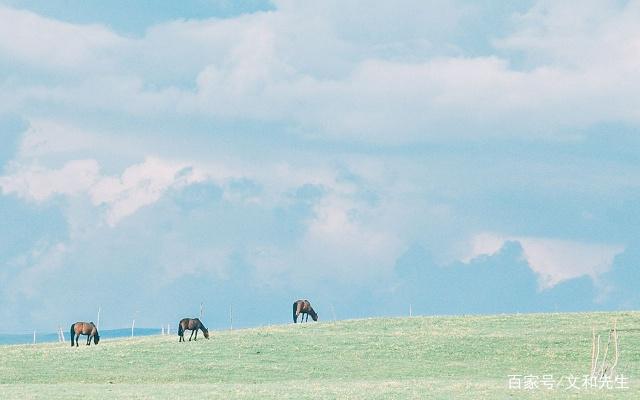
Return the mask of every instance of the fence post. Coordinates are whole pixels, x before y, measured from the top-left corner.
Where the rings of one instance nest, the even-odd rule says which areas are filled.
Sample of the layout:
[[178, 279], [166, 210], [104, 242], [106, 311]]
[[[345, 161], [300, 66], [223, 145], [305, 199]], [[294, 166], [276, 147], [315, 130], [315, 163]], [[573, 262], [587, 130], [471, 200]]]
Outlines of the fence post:
[[97, 320], [96, 329], [99, 330], [100, 321], [101, 307], [100, 305], [98, 308]]

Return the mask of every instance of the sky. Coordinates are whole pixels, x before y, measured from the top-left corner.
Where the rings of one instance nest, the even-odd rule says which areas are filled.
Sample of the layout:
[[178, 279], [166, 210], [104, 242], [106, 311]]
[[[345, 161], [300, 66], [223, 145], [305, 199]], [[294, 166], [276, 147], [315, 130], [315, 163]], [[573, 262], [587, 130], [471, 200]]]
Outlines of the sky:
[[102, 309], [101, 326], [114, 328], [131, 325], [155, 327], [197, 314], [204, 303], [204, 323], [219, 330], [228, 327], [231, 309], [235, 327], [289, 322], [292, 301], [308, 297], [323, 320], [391, 315], [424, 315], [632, 309], [639, 307], [640, 221], [640, 1], [370, 1], [235, 1], [225, 0], [158, 1], [0, 0], [0, 332], [56, 329], [79, 320], [95, 320], [98, 307]]

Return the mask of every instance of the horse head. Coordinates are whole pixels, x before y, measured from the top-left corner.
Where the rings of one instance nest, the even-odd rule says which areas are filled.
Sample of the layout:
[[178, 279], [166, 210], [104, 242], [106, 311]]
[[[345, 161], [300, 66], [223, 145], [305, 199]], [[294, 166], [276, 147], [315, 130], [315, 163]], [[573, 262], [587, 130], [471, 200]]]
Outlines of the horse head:
[[97, 332], [94, 336], [94, 343], [97, 345], [99, 343], [100, 337], [98, 333]]
[[207, 329], [203, 327], [202, 330], [203, 333], [205, 338], [208, 339], [209, 339], [209, 333]]

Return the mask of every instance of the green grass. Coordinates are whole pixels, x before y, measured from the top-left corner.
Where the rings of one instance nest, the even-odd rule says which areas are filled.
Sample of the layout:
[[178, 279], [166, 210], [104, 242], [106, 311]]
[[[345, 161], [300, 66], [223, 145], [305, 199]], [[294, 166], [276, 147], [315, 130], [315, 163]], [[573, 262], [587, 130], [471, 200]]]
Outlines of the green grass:
[[[200, 339], [196, 342], [178, 343], [176, 335], [104, 341], [97, 346], [72, 348], [67, 344], [44, 344], [32, 346], [0, 346], [0, 399], [66, 399], [82, 394], [84, 400], [99, 398], [175, 399], [183, 395], [196, 398], [231, 398], [282, 399], [329, 398], [370, 399], [408, 398], [502, 399], [509, 398], [591, 398], [640, 399], [640, 313], [545, 314], [445, 317], [384, 318], [277, 326], [234, 331], [212, 332], [211, 340]], [[606, 339], [615, 318], [620, 338], [620, 358], [617, 371], [628, 378], [628, 389], [566, 389], [566, 381], [558, 389], [516, 390], [508, 388], [509, 374], [553, 375], [554, 380], [571, 375], [578, 377], [578, 387], [590, 367], [592, 326]]]

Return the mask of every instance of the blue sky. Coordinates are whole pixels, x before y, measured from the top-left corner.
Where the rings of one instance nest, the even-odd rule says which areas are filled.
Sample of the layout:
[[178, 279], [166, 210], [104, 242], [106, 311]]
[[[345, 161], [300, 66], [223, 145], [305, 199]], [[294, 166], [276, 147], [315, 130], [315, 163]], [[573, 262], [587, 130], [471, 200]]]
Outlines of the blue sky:
[[236, 326], [288, 322], [291, 301], [310, 297], [323, 318], [406, 314], [409, 303], [417, 314], [479, 313], [638, 308], [640, 206], [639, 74], [640, 1], [553, 2], [377, 1], [363, 4], [349, 1], [214, 1], [162, 2], [34, 1], [0, 1], [0, 322], [2, 333], [13, 329], [8, 322], [20, 317], [20, 329], [49, 330], [76, 320], [95, 319], [97, 306], [102, 306], [104, 327], [125, 327], [134, 316], [143, 326], [159, 326], [196, 313], [203, 301], [209, 326], [226, 327], [229, 305], [234, 305]]

